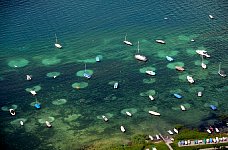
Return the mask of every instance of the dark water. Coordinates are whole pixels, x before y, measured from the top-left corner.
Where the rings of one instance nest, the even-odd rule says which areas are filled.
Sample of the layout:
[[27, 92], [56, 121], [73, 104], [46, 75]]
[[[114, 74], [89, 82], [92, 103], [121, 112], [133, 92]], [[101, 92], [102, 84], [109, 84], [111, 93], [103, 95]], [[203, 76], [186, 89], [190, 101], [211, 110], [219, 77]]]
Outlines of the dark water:
[[[220, 115], [227, 115], [227, 79], [217, 75], [219, 62], [222, 62], [221, 69], [227, 72], [228, 63], [227, 54], [228, 42], [227, 1], [206, 0], [194, 1], [149, 1], [145, 0], [135, 1], [129, 1], [125, 0], [121, 2], [99, 0], [95, 1], [58, 1], [50, 0], [37, 2], [23, 1], [0, 1], [1, 28], [0, 45], [0, 106], [12, 107], [13, 104], [17, 105], [16, 116], [12, 116], [6, 111], [1, 110], [1, 141], [10, 149], [76, 149], [89, 144], [103, 142], [110, 143], [127, 141], [134, 134], [142, 133], [154, 135], [160, 133], [165, 134], [177, 124], [182, 124], [191, 128], [199, 128], [214, 124]], [[176, 62], [183, 63], [186, 71], [181, 73], [169, 68], [169, 62], [165, 59], [166, 55], [172, 56]], [[205, 71], [200, 66], [201, 58], [194, 52], [198, 49], [206, 49], [211, 57], [204, 60], [208, 67]], [[137, 41], [140, 41], [140, 53], [149, 57], [146, 63], [133, 60], [137, 47]], [[85, 62], [88, 69], [93, 71], [93, 77], [89, 80], [75, 75], [77, 72], [84, 69]], [[152, 77], [148, 76], [139, 71], [145, 67], [152, 67], [156, 69], [157, 76]], [[46, 119], [49, 117], [55, 117], [51, 129], [46, 128], [45, 123], [39, 123], [39, 119]], [[24, 89], [38, 85], [42, 88], [35, 97]], [[120, 112], [127, 108], [134, 108], [138, 110], [130, 118]], [[150, 101], [148, 96], [140, 96], [149, 90], [156, 90], [155, 101]], [[70, 86], [76, 82], [87, 82], [89, 86], [78, 90]], [[107, 112], [112, 114], [107, 124], [99, 117]], [[46, 76], [47, 72], [61, 72], [60, 76], [54, 79]], [[135, 46], [130, 47], [122, 43], [127, 32], [128, 38]], [[42, 108], [37, 110], [29, 104], [37, 100], [41, 103]], [[60, 105], [53, 105], [52, 102], [58, 99], [66, 99], [67, 103]], [[54, 47], [56, 33], [60, 44], [64, 47], [61, 50]], [[153, 110], [161, 113], [160, 117], [149, 116], [148, 110]], [[190, 85], [186, 79], [186, 75], [192, 75], [196, 82]], [[171, 95], [175, 92], [180, 93], [184, 98], [176, 99]], [[166, 41], [166, 45], [156, 44], [155, 39], [162, 39]], [[103, 55], [102, 61], [98, 63], [94, 62], [97, 55]], [[113, 81], [119, 81], [119, 89], [113, 89]], [[217, 105], [218, 111], [212, 111], [208, 105]], [[122, 124], [126, 129], [126, 133], [122, 134], [119, 129]], [[26, 81], [26, 74], [32, 74], [32, 81]], [[179, 110], [182, 104], [187, 107], [186, 113]], [[203, 90], [203, 97], [197, 97], [198, 89]], [[20, 126], [19, 121], [25, 118], [24, 126]], [[21, 60], [27, 60], [28, 64], [20, 64]], [[211, 13], [216, 19], [208, 18]], [[196, 42], [191, 42], [192, 38]]]

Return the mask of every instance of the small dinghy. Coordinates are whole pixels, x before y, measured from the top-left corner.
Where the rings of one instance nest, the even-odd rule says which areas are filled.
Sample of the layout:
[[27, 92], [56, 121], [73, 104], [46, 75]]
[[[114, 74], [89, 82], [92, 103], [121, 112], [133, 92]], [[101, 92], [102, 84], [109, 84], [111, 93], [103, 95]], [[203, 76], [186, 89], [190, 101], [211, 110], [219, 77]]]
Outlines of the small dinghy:
[[108, 118], [106, 116], [102, 115], [102, 117], [106, 123], [108, 120]]
[[22, 127], [24, 124], [24, 123], [21, 119], [20, 124]]
[[10, 114], [13, 116], [15, 116], [16, 113], [14, 109], [9, 109]]
[[213, 105], [210, 105], [210, 108], [213, 110], [217, 110], [217, 107]]
[[180, 105], [182, 111], [185, 111], [187, 109], [182, 105]]
[[26, 75], [26, 80], [28, 81], [32, 80], [32, 75]]
[[160, 116], [160, 113], [153, 111], [149, 111], [149, 114], [157, 116]]
[[166, 131], [171, 135], [173, 135], [173, 132], [170, 130]]
[[118, 87], [118, 83], [117, 81], [114, 85], [114, 89], [117, 89]]
[[215, 18], [211, 15], [209, 15], [210, 20], [211, 19], [213, 19]]
[[193, 82], [194, 84], [194, 80], [191, 76], [187, 76], [187, 78], [188, 82], [192, 84]]
[[96, 62], [100, 62], [100, 59], [98, 55], [96, 58]]
[[49, 121], [47, 121], [45, 122], [47, 127], [49, 128], [53, 127], [52, 126]]
[[215, 130], [218, 134], [220, 132], [218, 128], [215, 128]]
[[210, 134], [211, 134], [211, 130], [209, 129], [205, 130]]
[[40, 109], [41, 108], [41, 104], [37, 103], [33, 106], [37, 109]]
[[160, 139], [159, 135], [156, 134], [156, 135], [157, 140], [161, 140]]
[[132, 114], [130, 112], [126, 111], [127, 116], [130, 116], [131, 118]]
[[124, 132], [126, 131], [124, 127], [122, 125], [120, 128], [121, 132], [125, 133]]
[[175, 93], [173, 94], [176, 98], [181, 99], [183, 97], [179, 94]]
[[199, 97], [202, 97], [202, 92], [201, 91], [197, 93], [198, 98]]
[[152, 100], [153, 102], [154, 98], [152, 95], [151, 95], [149, 95], [150, 100]]
[[166, 56], [166, 59], [169, 61], [173, 61], [174, 59], [172, 57], [168, 56]]

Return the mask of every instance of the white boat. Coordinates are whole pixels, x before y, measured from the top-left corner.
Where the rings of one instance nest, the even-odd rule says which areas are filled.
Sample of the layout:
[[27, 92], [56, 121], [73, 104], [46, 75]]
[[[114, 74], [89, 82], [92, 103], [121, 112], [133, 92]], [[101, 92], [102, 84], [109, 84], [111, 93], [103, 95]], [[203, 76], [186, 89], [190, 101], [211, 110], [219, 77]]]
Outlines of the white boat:
[[161, 140], [160, 139], [159, 135], [156, 134], [156, 135], [157, 140]]
[[153, 111], [149, 111], [149, 112], [151, 115], [160, 116], [160, 113]]
[[47, 121], [45, 122], [47, 127], [49, 128], [53, 127], [52, 126], [49, 121]]
[[91, 77], [91, 75], [87, 73], [86, 69], [86, 65], [85, 63], [85, 68], [83, 76], [88, 79], [92, 78]]
[[100, 62], [100, 59], [98, 55], [96, 58], [96, 62]]
[[194, 42], [196, 40], [192, 39], [191, 38], [191, 42]]
[[147, 60], [146, 56], [142, 55], [139, 54], [139, 40], [138, 42], [138, 47], [137, 51], [138, 49], [138, 54], [135, 55], [135, 59], [142, 61], [145, 61], [143, 62], [147, 61]]
[[166, 131], [171, 135], [173, 135], [173, 132], [170, 130]]
[[56, 34], [55, 35], [56, 40], [55, 47], [61, 49], [62, 47], [58, 42]]
[[218, 134], [220, 132], [218, 128], [215, 128], [215, 130]]
[[165, 41], [161, 40], [156, 40], [156, 42], [161, 44], [165, 44]]
[[203, 59], [203, 55], [201, 55], [202, 59], [201, 66], [204, 70], [205, 69], [207, 68], [206, 64], [204, 64]]
[[120, 128], [122, 132], [125, 132], [126, 131], [124, 127], [122, 125]]
[[14, 109], [9, 109], [10, 114], [13, 116], [15, 116], [16, 113]]
[[194, 83], [194, 79], [190, 76], [187, 76], [187, 79], [189, 83]]
[[34, 90], [30, 91], [30, 93], [34, 96], [37, 94], [36, 91], [32, 91]]
[[126, 111], [126, 114], [131, 117], [132, 115], [130, 112]]
[[102, 117], [106, 123], [108, 120], [108, 118], [106, 116], [102, 115]]
[[210, 20], [211, 19], [213, 19], [215, 18], [211, 15], [209, 15]]
[[166, 56], [166, 59], [169, 61], [173, 61], [174, 59], [172, 57], [168, 56]]
[[20, 125], [23, 126], [24, 124], [24, 122], [22, 121], [20, 121]]
[[118, 82], [114, 83], [114, 89], [117, 89], [118, 87]]
[[222, 70], [221, 69], [221, 63], [220, 61], [219, 66], [218, 74], [223, 77], [226, 77], [226, 75], [224, 71]]
[[210, 55], [206, 53], [208, 52], [205, 50], [196, 50], [196, 54], [197, 52], [198, 54], [206, 57], [210, 57]]
[[200, 92], [202, 91], [198, 92], [197, 96], [198, 94], [198, 97], [200, 97], [202, 96], [202, 92]]
[[185, 111], [187, 109], [182, 105], [180, 105], [182, 111]]
[[31, 79], [32, 81], [32, 76], [30, 75], [26, 75], [26, 80], [30, 81]]
[[153, 76], [157, 74], [153, 71], [151, 70], [149, 70], [151, 71], [147, 70], [146, 73], [147, 74]]
[[173, 129], [176, 134], [178, 134], [180, 132], [175, 128]]
[[211, 134], [211, 130], [209, 129], [207, 129], [207, 131], [210, 135]]
[[152, 140], [153, 140], [153, 138], [150, 134], [149, 136], [149, 139]]
[[129, 41], [127, 41], [126, 36], [127, 38], [127, 34], [126, 33], [125, 38], [124, 42], [123, 40], [124, 44], [131, 46], [134, 45]]
[[150, 100], [152, 100], [153, 102], [154, 98], [152, 95], [151, 95], [149, 95]]

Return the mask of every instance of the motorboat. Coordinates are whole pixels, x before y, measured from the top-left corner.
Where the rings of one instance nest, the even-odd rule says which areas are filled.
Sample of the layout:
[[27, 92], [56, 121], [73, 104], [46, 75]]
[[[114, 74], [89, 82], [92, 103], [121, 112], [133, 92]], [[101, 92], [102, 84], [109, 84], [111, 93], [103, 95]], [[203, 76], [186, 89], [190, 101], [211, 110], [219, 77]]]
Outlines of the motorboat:
[[211, 130], [209, 129], [205, 130], [210, 134], [211, 134]]
[[58, 42], [56, 34], [55, 35], [56, 40], [55, 47], [61, 49], [62, 47]]
[[175, 66], [175, 69], [179, 71], [184, 71], [185, 69], [183, 67], [179, 66]]
[[179, 94], [175, 93], [173, 94], [176, 98], [181, 99], [183, 97]]
[[47, 127], [50, 128], [52, 127], [51, 123], [49, 121], [45, 121]]
[[213, 105], [210, 105], [210, 108], [213, 110], [217, 110], [217, 107]]
[[191, 38], [191, 42], [194, 42], [196, 40], [192, 39]]
[[215, 128], [215, 130], [218, 134], [220, 132], [218, 128]]
[[210, 20], [211, 19], [213, 19], [215, 18], [211, 15], [209, 15]]
[[156, 42], [161, 44], [165, 44], [165, 41], [161, 40], [156, 40]]
[[160, 113], [153, 111], [149, 111], [149, 114], [157, 116], [160, 116]]
[[10, 114], [13, 116], [17, 115], [16, 114], [15, 110], [13, 109], [9, 109]]
[[202, 97], [202, 92], [201, 91], [197, 93], [198, 98], [199, 97]]
[[108, 120], [108, 118], [106, 116], [102, 115], [102, 117], [106, 123]]
[[153, 140], [153, 136], [149, 135], [149, 138], [152, 142]]
[[151, 71], [147, 70], [146, 73], [147, 74], [153, 76], [157, 74], [153, 71], [151, 70], [149, 70]]
[[135, 56], [135, 59], [146, 62], [147, 60], [146, 56], [142, 55], [139, 54], [139, 40], [138, 43], [138, 54], [135, 54], [134, 58]]
[[173, 132], [170, 130], [166, 131], [171, 135], [173, 135]]
[[124, 44], [131, 46], [133, 46], [133, 44], [129, 41], [127, 41], [126, 36], [127, 38], [127, 33], [125, 36], [124, 42], [123, 40]]
[[154, 135], [156, 136], [157, 140], [160, 140], [160, 138], [158, 134]]
[[154, 98], [152, 95], [151, 95], [149, 95], [150, 100], [152, 100], [153, 102]]
[[222, 77], [226, 77], [226, 73], [222, 70], [221, 69], [221, 62], [219, 63], [219, 67], [218, 74]]
[[24, 123], [21, 119], [20, 124], [22, 127], [24, 124]]
[[185, 111], [187, 109], [182, 105], [180, 105], [182, 111]]
[[118, 87], [118, 82], [114, 83], [114, 89], [117, 89]]
[[209, 53], [208, 55], [206, 50], [196, 50], [196, 53], [202, 56], [208, 57], [209, 58], [210, 57]]
[[175, 128], [173, 129], [176, 134], [178, 134], [180, 132]]
[[130, 112], [126, 111], [126, 114], [131, 117], [132, 115]]
[[41, 108], [41, 104], [37, 103], [33, 106], [37, 109], [40, 109]]
[[36, 91], [32, 90], [32, 91], [29, 92], [34, 96], [37, 94]]
[[194, 83], [194, 79], [190, 76], [187, 76], [187, 79], [189, 83]]
[[126, 131], [123, 125], [122, 127], [121, 125], [120, 129], [123, 133], [124, 132]]
[[26, 75], [26, 80], [28, 81], [32, 80], [32, 76], [30, 75]]
[[166, 59], [171, 62], [172, 61], [174, 60], [172, 57], [168, 56], [166, 56]]

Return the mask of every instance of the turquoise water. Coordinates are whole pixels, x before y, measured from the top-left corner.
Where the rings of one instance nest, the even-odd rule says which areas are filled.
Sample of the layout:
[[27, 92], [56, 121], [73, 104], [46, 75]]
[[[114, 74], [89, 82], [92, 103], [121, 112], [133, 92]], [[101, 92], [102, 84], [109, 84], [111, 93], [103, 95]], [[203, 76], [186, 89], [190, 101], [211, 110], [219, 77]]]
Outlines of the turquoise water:
[[[0, 91], [1, 119], [1, 141], [10, 149], [77, 149], [85, 145], [104, 143], [108, 145], [112, 143], [125, 143], [135, 134], [141, 133], [154, 135], [160, 133], [167, 135], [167, 130], [171, 129], [177, 124], [182, 124], [188, 127], [204, 129], [209, 125], [214, 125], [220, 115], [227, 115], [227, 78], [222, 78], [217, 74], [219, 62], [222, 62], [222, 69], [227, 72], [228, 63], [227, 54], [227, 11], [228, 5], [227, 1], [203, 0], [195, 2], [189, 0], [184, 2], [174, 1], [149, 1], [145, 0], [116, 2], [112, 1], [107, 2], [102, 0], [93, 2], [87, 1], [58, 1], [50, 0], [43, 2], [16, 1], [12, 2], [0, 2], [1, 7], [0, 14], [1, 19], [0, 54], [0, 71], [1, 87]], [[165, 58], [166, 55], [172, 56], [176, 62], [183, 63], [186, 71], [177, 73]], [[205, 71], [200, 66], [201, 58], [194, 52], [198, 49], [206, 49], [211, 57], [204, 60], [208, 67]], [[140, 53], [148, 57], [148, 62], [138, 62], [133, 58], [137, 50], [137, 41], [140, 41]], [[93, 74], [90, 80], [77, 76], [77, 72], [83, 69], [86, 62], [88, 71], [92, 70]], [[139, 71], [151, 66], [155, 70], [157, 76], [151, 77]], [[24, 89], [39, 85], [41, 89], [35, 97]], [[56, 119], [52, 122], [53, 128], [46, 128], [45, 123], [39, 123], [39, 119], [47, 120], [49, 116]], [[138, 111], [130, 118], [120, 112], [127, 108], [133, 108]], [[74, 82], [88, 82], [88, 87], [77, 89], [71, 87]], [[11, 116], [4, 106], [10, 108], [12, 104], [17, 105], [16, 116]], [[124, 37], [127, 32], [128, 38], [135, 46], [130, 47], [123, 44]], [[146, 91], [155, 90], [155, 101], [150, 101]], [[54, 47], [56, 33], [60, 44], [64, 47], [61, 50]], [[50, 78], [45, 75], [50, 72], [61, 72], [57, 78]], [[190, 85], [186, 79], [186, 75], [192, 75], [196, 82]], [[161, 117], [155, 117], [148, 114], [148, 110], [153, 110], [160, 113]], [[54, 105], [53, 101], [64, 98], [67, 102], [61, 105]], [[99, 117], [110, 112], [109, 122], [105, 122]], [[31, 104], [37, 101], [41, 103], [41, 110], [36, 110]], [[176, 99], [171, 95], [175, 92], [180, 93], [184, 98]], [[166, 41], [166, 45], [156, 44], [155, 39], [162, 39]], [[209, 107], [210, 104], [217, 105], [218, 111], [212, 111]], [[97, 55], [102, 55], [103, 59], [98, 63], [94, 62]], [[113, 89], [114, 80], [119, 82], [119, 89]], [[183, 113], [180, 109], [181, 104], [186, 105], [187, 111]], [[26, 74], [32, 74], [32, 81], [26, 81]], [[197, 97], [198, 89], [203, 90], [203, 97]], [[120, 128], [122, 124], [126, 129], [126, 133], [121, 133]], [[20, 126], [19, 121], [25, 119], [24, 126]], [[214, 15], [215, 19], [209, 19], [208, 14]], [[21, 60], [29, 64], [20, 64]], [[191, 42], [192, 38], [196, 42]]]

